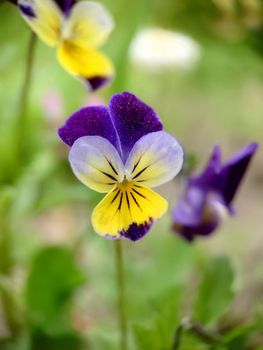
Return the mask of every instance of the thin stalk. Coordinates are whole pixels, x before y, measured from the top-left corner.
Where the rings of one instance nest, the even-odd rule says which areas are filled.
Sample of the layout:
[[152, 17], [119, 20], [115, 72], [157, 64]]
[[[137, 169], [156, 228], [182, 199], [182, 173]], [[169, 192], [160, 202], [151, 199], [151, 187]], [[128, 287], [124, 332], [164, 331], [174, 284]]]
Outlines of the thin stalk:
[[18, 105], [17, 130], [17, 138], [18, 156], [22, 152], [23, 142], [24, 141], [27, 117], [27, 110], [29, 98], [31, 84], [33, 67], [34, 61], [34, 57], [37, 39], [35, 34], [30, 32], [30, 37], [27, 50], [25, 65], [24, 75]]
[[172, 350], [176, 350], [180, 349], [180, 348], [183, 332], [186, 331], [190, 332], [200, 339], [200, 340], [209, 345], [212, 346], [217, 343], [221, 341], [219, 335], [203, 327], [199, 322], [186, 318], [182, 320], [175, 332], [174, 339], [172, 347]]
[[127, 325], [125, 307], [125, 292], [124, 271], [123, 256], [122, 241], [120, 240], [116, 240], [118, 241], [114, 242], [115, 247], [116, 273], [116, 277], [118, 293], [118, 313], [120, 333], [120, 349], [123, 350], [127, 350]]

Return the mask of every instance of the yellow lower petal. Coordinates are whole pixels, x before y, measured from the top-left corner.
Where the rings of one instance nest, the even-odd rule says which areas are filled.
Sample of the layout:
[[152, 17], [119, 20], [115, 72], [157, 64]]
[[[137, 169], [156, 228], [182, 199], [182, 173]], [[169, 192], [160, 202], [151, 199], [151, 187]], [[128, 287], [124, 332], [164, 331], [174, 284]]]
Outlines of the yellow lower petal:
[[92, 214], [92, 224], [96, 232], [102, 235], [112, 238], [119, 238], [123, 236], [132, 240], [136, 240], [142, 237], [149, 229], [152, 223], [166, 212], [168, 206], [167, 201], [158, 194], [150, 189], [135, 182], [124, 181], [123, 183], [119, 184], [97, 205]]
[[67, 71], [76, 76], [81, 77], [88, 80], [97, 77], [101, 77], [106, 78], [112, 76], [114, 72], [113, 67], [111, 63], [107, 57], [100, 53], [88, 47], [81, 46], [77, 44], [72, 41], [65, 41], [61, 43], [58, 49], [58, 59], [61, 64]]

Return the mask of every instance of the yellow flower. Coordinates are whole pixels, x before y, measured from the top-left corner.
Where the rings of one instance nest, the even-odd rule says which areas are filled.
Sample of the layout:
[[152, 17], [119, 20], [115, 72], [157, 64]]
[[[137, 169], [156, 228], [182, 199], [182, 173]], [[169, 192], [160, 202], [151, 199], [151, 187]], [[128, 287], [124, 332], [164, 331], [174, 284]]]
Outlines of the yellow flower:
[[43, 41], [48, 45], [57, 49], [57, 57], [62, 66], [71, 74], [88, 82], [91, 89], [95, 89], [101, 86], [113, 76], [114, 72], [113, 66], [107, 57], [97, 50], [104, 44], [114, 25], [113, 19], [106, 9], [101, 4], [88, 1], [84, 1], [76, 3], [72, 0], [19, 0], [18, 4], [21, 14], [31, 28], [38, 36]]

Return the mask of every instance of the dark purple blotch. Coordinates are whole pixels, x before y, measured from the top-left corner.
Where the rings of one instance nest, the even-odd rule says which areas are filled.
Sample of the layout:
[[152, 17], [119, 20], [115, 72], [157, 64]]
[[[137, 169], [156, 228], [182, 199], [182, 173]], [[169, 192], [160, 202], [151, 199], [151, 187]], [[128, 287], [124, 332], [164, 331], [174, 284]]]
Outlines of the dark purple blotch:
[[110, 79], [109, 77], [96, 76], [88, 79], [87, 80], [88, 87], [91, 91], [95, 91], [100, 88], [101, 88], [108, 83]]
[[19, 8], [22, 14], [30, 19], [32, 19], [36, 18], [36, 15], [33, 9], [30, 5], [19, 5]]
[[132, 241], [136, 241], [139, 240], [145, 236], [145, 235], [150, 229], [153, 224], [153, 221], [151, 217], [148, 222], [144, 222], [143, 224], [132, 223], [127, 230], [124, 230], [120, 232], [120, 235], [123, 237]]

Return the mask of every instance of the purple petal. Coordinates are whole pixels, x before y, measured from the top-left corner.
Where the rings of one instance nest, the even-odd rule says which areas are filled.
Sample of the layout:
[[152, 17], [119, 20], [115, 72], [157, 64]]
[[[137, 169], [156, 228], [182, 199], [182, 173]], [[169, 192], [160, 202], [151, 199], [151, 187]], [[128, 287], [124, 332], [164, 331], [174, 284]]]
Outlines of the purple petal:
[[204, 211], [205, 204], [206, 200], [207, 192], [197, 187], [193, 186], [189, 186], [186, 190], [185, 194], [181, 200], [178, 203], [173, 212], [173, 217], [174, 221], [178, 222], [182, 225], [194, 226], [199, 224]]
[[232, 201], [243, 178], [245, 174], [250, 162], [258, 147], [258, 144], [254, 143], [251, 143], [244, 148], [231, 158], [223, 167], [220, 173], [221, 183], [221, 192], [226, 204], [229, 205]]
[[162, 123], [154, 110], [132, 94], [124, 91], [123, 93], [114, 95], [111, 99], [109, 106], [112, 119], [119, 137], [120, 147], [122, 151], [122, 157], [124, 161], [127, 159], [130, 151], [136, 142], [143, 136], [149, 133], [159, 131], [163, 129]]
[[209, 219], [211, 220], [203, 220], [199, 225], [193, 226], [181, 225], [180, 223], [174, 222], [173, 225], [173, 229], [184, 238], [189, 241], [193, 241], [196, 237], [197, 236], [207, 236], [214, 232], [218, 227], [220, 223], [219, 219], [217, 215], [214, 216]]
[[218, 205], [219, 202], [215, 199], [210, 199], [208, 193], [200, 188], [190, 186], [186, 191], [185, 196], [182, 198], [174, 209], [173, 214], [173, 229], [182, 236], [189, 241], [192, 241], [196, 235], [200, 235], [205, 236], [211, 234], [218, 226], [220, 222], [221, 214]]
[[221, 167], [221, 151], [219, 146], [215, 146], [213, 149], [212, 154], [203, 172], [200, 174], [194, 177], [190, 178], [190, 181], [192, 185], [200, 186], [207, 189], [213, 190], [217, 190], [219, 185], [219, 174]]
[[117, 140], [116, 139], [116, 133], [111, 120], [107, 107], [101, 106], [85, 107], [74, 113], [58, 131], [60, 137], [67, 145], [72, 146], [75, 141], [79, 138], [85, 136], [100, 136], [105, 138], [108, 140], [116, 147]]
[[83, 108], [73, 114], [59, 130], [58, 134], [63, 141], [71, 147], [77, 138], [84, 136], [101, 136], [106, 138], [118, 149], [124, 161], [125, 161], [134, 144], [143, 136], [149, 133], [162, 130], [162, 125], [160, 120], [154, 110], [145, 104], [136, 97], [127, 92], [113, 96], [110, 102], [110, 113], [107, 107], [89, 107]]

